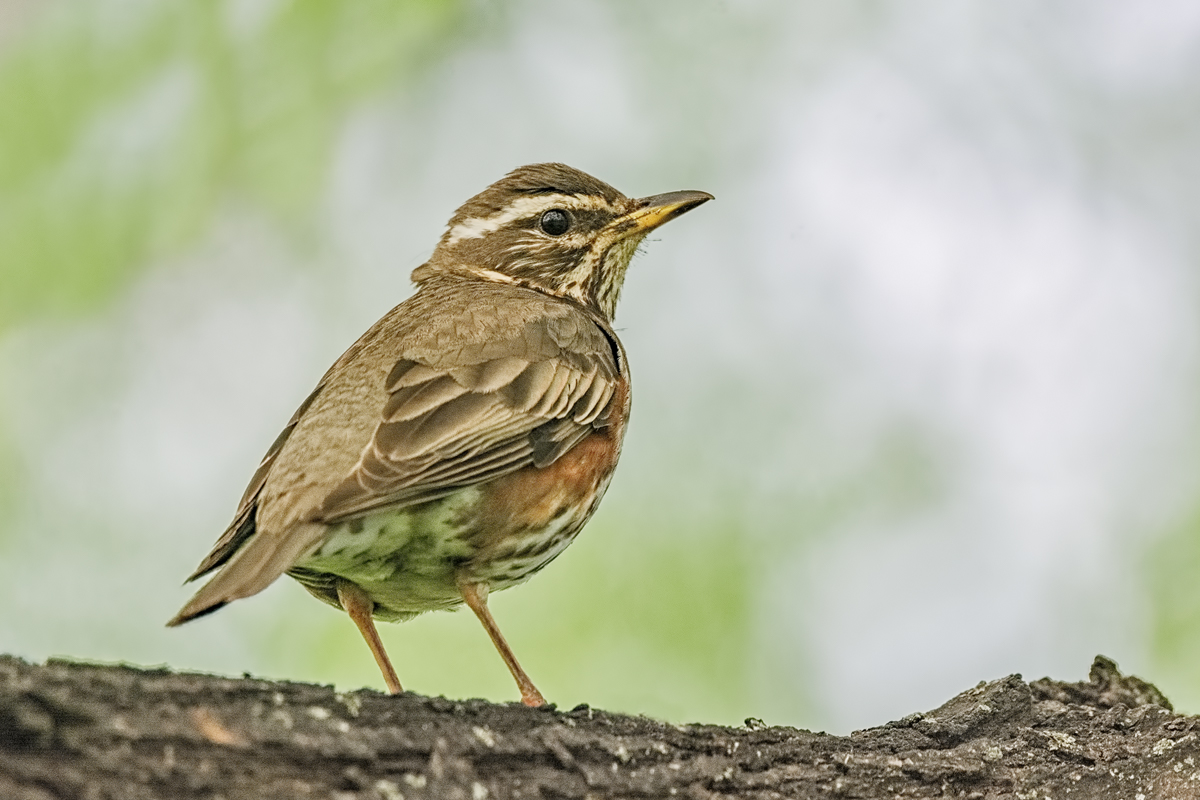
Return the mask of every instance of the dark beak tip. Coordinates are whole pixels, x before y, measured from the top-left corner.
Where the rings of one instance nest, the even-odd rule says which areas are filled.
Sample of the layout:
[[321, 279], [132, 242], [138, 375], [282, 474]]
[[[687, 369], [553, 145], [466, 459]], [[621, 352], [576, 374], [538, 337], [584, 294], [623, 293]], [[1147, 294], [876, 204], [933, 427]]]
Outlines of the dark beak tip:
[[707, 192], [695, 190], [682, 190], [641, 198], [640, 204], [646, 208], [674, 205], [679, 206], [682, 211], [694, 208], [710, 200], [715, 199], [713, 195]]
[[671, 215], [672, 220], [698, 207], [711, 200], [715, 199], [713, 195], [709, 193], [700, 191], [687, 191], [687, 192], [674, 193], [678, 195], [686, 195], [686, 197], [681, 197], [676, 201], [677, 207]]

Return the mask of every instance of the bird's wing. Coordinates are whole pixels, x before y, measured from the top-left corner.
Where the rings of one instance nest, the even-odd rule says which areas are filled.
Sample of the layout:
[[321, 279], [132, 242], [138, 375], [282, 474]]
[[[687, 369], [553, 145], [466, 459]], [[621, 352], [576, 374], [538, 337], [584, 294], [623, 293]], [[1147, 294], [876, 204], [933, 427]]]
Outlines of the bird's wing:
[[[542, 467], [552, 463], [592, 431], [608, 424], [618, 373], [613, 346], [595, 327], [595, 335], [563, 335], [563, 327], [551, 319], [530, 323], [517, 338], [488, 342], [485, 348], [466, 348], [433, 361], [407, 356], [399, 359], [386, 380], [387, 399], [373, 434], [350, 473], [326, 496], [307, 518], [329, 524], [383, 508], [407, 506], [435, 499], [462, 487], [486, 482], [530, 465]], [[547, 339], [557, 346], [546, 348]], [[530, 348], [531, 339], [540, 344]]]

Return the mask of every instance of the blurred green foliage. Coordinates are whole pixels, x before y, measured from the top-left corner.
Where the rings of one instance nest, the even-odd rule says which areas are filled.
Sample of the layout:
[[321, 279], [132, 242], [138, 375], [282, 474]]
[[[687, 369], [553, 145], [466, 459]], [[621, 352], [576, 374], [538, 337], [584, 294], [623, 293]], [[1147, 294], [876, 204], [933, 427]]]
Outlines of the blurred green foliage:
[[306, 214], [324, 182], [335, 134], [347, 107], [368, 92], [411, 74], [444, 50], [463, 16], [459, 0], [356, 0], [352, 3], [294, 0], [257, 19], [252, 5], [195, 0], [117, 8], [115, 3], [52, 4], [0, 61], [0, 330], [41, 315], [79, 313], [113, 296], [153, 258], [195, 238], [205, 228], [220, 200], [236, 194], [286, 219]]
[[1197, 670], [1200, 659], [1200, 596], [1197, 578], [1200, 573], [1200, 512], [1161, 538], [1148, 550], [1144, 568], [1151, 607], [1150, 618], [1152, 622], [1150, 637], [1155, 669], [1153, 680], [1177, 708], [1190, 712], [1200, 707], [1200, 681]]
[[[276, 4], [189, 2], [128, 4], [90, 0], [40, 7], [0, 54], [0, 335], [18, 325], [72, 317], [92, 311], [119, 295], [156, 258], [180, 250], [206, 232], [220, 203], [232, 201], [260, 208], [284, 225], [305, 219], [322, 191], [337, 131], [348, 109], [367, 94], [409, 80], [450, 50], [463, 18], [460, 0], [365, 0], [349, 3], [297, 0]], [[4, 429], [3, 395], [0, 391], [0, 509], [13, 509], [25, 472]], [[12, 531], [0, 524], [0, 543]]]

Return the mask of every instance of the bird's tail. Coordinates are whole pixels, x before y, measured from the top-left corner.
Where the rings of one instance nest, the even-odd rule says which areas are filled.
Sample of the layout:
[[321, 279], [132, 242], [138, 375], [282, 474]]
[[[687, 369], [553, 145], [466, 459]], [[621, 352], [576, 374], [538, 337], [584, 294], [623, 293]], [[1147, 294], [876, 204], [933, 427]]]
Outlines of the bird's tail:
[[324, 526], [314, 523], [305, 523], [291, 528], [281, 535], [269, 535], [260, 531], [250, 537], [220, 569], [208, 583], [204, 585], [166, 626], [173, 627], [217, 610], [231, 601], [257, 594], [318, 547], [324, 535]]

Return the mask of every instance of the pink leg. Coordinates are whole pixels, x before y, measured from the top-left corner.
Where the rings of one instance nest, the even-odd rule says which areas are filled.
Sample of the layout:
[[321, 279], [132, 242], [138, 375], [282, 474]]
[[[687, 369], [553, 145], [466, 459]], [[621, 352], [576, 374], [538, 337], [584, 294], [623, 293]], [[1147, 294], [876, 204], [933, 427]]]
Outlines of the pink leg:
[[363, 589], [355, 584], [344, 580], [339, 580], [337, 584], [337, 593], [340, 604], [358, 627], [373, 655], [383, 675], [386, 684], [391, 694], [401, 694], [403, 690], [374, 624], [372, 616], [374, 603]]
[[523, 703], [533, 708], [545, 704], [544, 698], [521, 667], [487, 607], [487, 584], [469, 582], [460, 580], [459, 588], [465, 602], [481, 621], [517, 683], [521, 693]]

